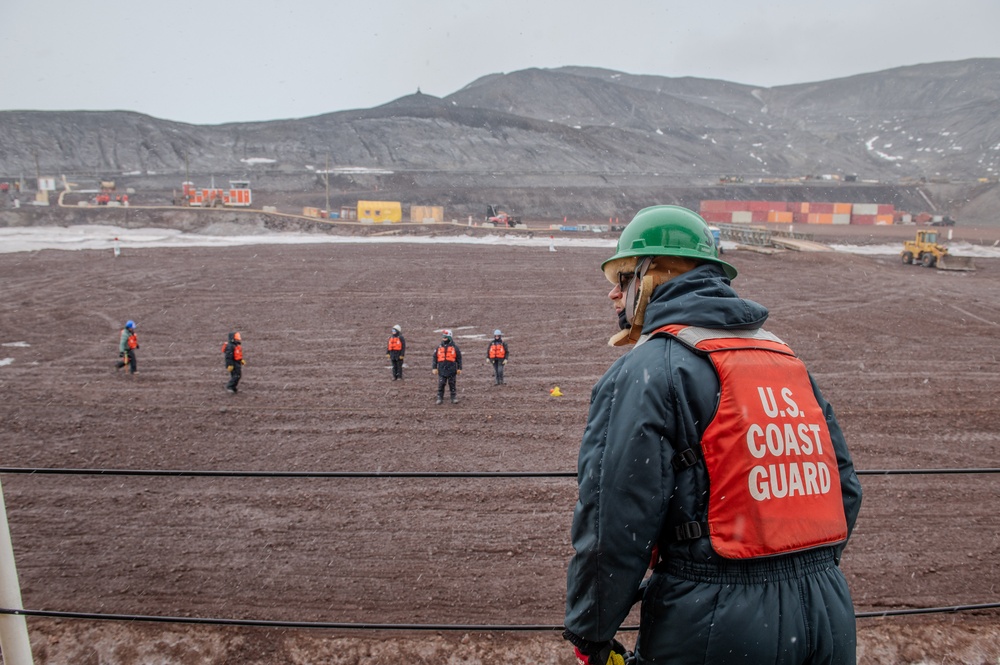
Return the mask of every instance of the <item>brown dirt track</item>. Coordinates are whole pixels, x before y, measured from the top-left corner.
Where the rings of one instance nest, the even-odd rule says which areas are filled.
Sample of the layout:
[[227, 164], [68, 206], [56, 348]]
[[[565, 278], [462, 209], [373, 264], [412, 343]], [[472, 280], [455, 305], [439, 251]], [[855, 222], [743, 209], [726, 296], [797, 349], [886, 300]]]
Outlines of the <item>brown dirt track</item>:
[[[605, 346], [612, 318], [598, 264], [608, 251], [446, 245], [364, 244], [131, 250], [115, 261], [108, 252], [51, 250], [0, 255], [0, 343], [27, 342], [30, 346], [0, 346], [0, 410], [0, 466], [15, 467], [253, 471], [573, 471], [592, 385], [619, 352]], [[195, 478], [1, 474], [25, 608], [38, 610], [316, 622], [487, 625], [560, 624], [575, 482], [572, 478]], [[899, 265], [895, 260], [835, 253], [762, 255], [739, 250], [727, 256], [740, 270], [738, 290], [772, 309], [771, 331], [788, 341], [808, 363], [840, 417], [859, 470], [1000, 467], [1000, 396], [998, 260], [978, 260], [975, 274], [952, 274]], [[862, 476], [866, 502], [843, 564], [859, 612], [1000, 602], [1000, 490], [997, 475]], [[169, 663], [173, 664], [574, 662], [557, 632], [306, 630], [28, 618], [36, 663]], [[859, 620], [859, 663], [1000, 663], [1000, 612], [989, 611]], [[465, 357], [458, 405], [434, 406], [430, 356], [441, 327], [452, 327]], [[242, 330], [248, 360], [239, 397], [225, 394], [220, 346], [230, 328]], [[118, 330], [126, 317], [138, 321], [140, 375], [131, 380], [113, 371]], [[507, 387], [493, 388], [485, 357], [487, 335], [502, 327], [512, 349]], [[408, 345], [406, 381], [393, 383], [382, 350], [389, 326], [401, 323]], [[555, 384], [566, 396], [548, 396]]]

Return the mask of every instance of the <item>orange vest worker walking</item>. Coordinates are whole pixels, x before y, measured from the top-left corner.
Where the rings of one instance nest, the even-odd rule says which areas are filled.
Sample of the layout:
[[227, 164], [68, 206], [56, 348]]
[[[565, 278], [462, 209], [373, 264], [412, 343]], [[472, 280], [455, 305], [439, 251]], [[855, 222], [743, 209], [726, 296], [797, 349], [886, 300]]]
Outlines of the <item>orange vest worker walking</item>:
[[127, 366], [130, 375], [135, 375], [137, 371], [136, 351], [139, 347], [135, 330], [135, 322], [129, 319], [121, 331], [119, 345], [119, 359], [115, 367], [120, 369]]
[[226, 386], [226, 390], [232, 394], [238, 393], [238, 385], [241, 379], [242, 373], [242, 368], [245, 364], [241, 340], [241, 336], [239, 332], [233, 332], [229, 334], [228, 342], [222, 346], [227, 370], [230, 374], [230, 378]]

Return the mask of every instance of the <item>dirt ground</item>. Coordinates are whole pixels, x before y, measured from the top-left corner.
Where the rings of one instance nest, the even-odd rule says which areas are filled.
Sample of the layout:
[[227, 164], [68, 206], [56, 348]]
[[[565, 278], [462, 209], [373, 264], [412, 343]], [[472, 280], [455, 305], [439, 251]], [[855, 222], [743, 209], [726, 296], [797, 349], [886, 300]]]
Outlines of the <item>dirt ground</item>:
[[[109, 252], [49, 250], [0, 256], [0, 401], [0, 467], [247, 471], [452, 472], [573, 472], [592, 386], [620, 351], [605, 346], [614, 325], [599, 264], [608, 250], [429, 244], [129, 249], [117, 260]], [[568, 477], [294, 478], [63, 475], [0, 473], [25, 607], [34, 610], [357, 624], [404, 624], [406, 630], [272, 628], [28, 618], [36, 664], [232, 664], [573, 662], [571, 650], [549, 626], [561, 625], [575, 479]], [[737, 250], [726, 255], [739, 269], [738, 290], [772, 310], [768, 329], [789, 342], [807, 362], [840, 417], [859, 470], [1000, 468], [1000, 363], [998, 357], [1000, 260], [979, 260], [976, 273], [947, 273], [900, 265], [895, 259], [832, 253], [760, 254]], [[1000, 489], [997, 474], [864, 475], [865, 506], [843, 563], [859, 612], [1000, 602]], [[859, 663], [1000, 663], [1000, 612], [991, 611], [859, 619]], [[443, 327], [452, 328], [465, 358], [457, 405], [435, 406], [431, 354]], [[227, 395], [220, 347], [230, 330], [242, 331], [247, 362], [239, 396]], [[140, 374], [131, 378], [114, 369], [119, 329], [128, 317], [138, 322]], [[512, 348], [506, 386], [495, 387], [485, 360], [488, 337], [499, 326]], [[401, 324], [407, 343], [405, 380], [393, 383], [383, 347], [391, 325]], [[482, 630], [478, 627], [539, 626], [540, 630]]]

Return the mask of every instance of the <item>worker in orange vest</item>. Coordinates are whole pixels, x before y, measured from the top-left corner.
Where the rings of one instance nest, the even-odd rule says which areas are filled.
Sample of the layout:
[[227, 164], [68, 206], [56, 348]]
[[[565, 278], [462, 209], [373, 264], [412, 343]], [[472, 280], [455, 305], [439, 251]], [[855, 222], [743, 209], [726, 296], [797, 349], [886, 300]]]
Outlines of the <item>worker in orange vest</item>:
[[117, 370], [128, 366], [130, 375], [135, 375], [137, 371], [136, 351], [140, 348], [135, 331], [135, 322], [132, 320], [128, 320], [121, 332], [119, 344], [119, 359], [116, 365]]
[[495, 380], [495, 385], [502, 385], [505, 383], [504, 376], [504, 368], [509, 357], [509, 352], [507, 344], [502, 337], [502, 333], [500, 329], [496, 329], [493, 333], [494, 337], [489, 347], [487, 354], [488, 361], [493, 365]]
[[444, 390], [446, 383], [450, 390], [451, 401], [454, 405], [458, 402], [457, 398], [456, 377], [461, 373], [462, 363], [461, 351], [455, 346], [451, 330], [445, 329], [442, 333], [442, 342], [434, 352], [433, 361], [433, 373], [438, 376], [438, 386], [436, 402], [439, 406], [443, 402]]
[[238, 332], [230, 332], [227, 344], [223, 345], [222, 350], [224, 354], [226, 368], [230, 375], [230, 378], [226, 386], [226, 390], [232, 394], [238, 393], [238, 385], [241, 379], [242, 373], [242, 367], [245, 363], [241, 341], [241, 334]]
[[406, 345], [405, 340], [401, 333], [401, 326], [397, 324], [392, 327], [390, 336], [387, 343], [387, 358], [391, 361], [392, 369], [392, 381], [403, 379], [403, 366], [404, 362]]

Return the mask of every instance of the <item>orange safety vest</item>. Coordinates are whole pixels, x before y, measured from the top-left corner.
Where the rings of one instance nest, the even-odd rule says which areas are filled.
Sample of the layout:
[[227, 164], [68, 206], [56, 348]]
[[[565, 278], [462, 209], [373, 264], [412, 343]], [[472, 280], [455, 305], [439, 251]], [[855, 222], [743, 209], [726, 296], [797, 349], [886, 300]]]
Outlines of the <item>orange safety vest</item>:
[[504, 359], [506, 354], [506, 350], [502, 342], [493, 342], [489, 349], [489, 359]]
[[137, 336], [133, 332], [127, 339], [127, 347], [130, 349], [134, 349], [138, 348]]
[[402, 348], [402, 343], [401, 339], [397, 336], [391, 336], [388, 341], [388, 351], [400, 351]]
[[446, 361], [451, 362], [455, 362], [457, 358], [455, 348], [453, 345], [443, 345], [438, 347], [437, 352], [437, 362], [442, 362]]
[[718, 410], [702, 436], [701, 448], [709, 478], [708, 530], [713, 549], [725, 558], [744, 559], [801, 551], [846, 541], [847, 529], [836, 455], [823, 412], [816, 399], [806, 367], [782, 341], [765, 331], [727, 331], [669, 325], [653, 333], [668, 333], [690, 347], [707, 353], [721, 382]]
[[[239, 361], [243, 359], [243, 355], [242, 346], [234, 344], [233, 347], [233, 357], [234, 361]], [[223, 353], [227, 352], [226, 351], [226, 347], [231, 343], [227, 342], [228, 343], [223, 343], [221, 348]]]

